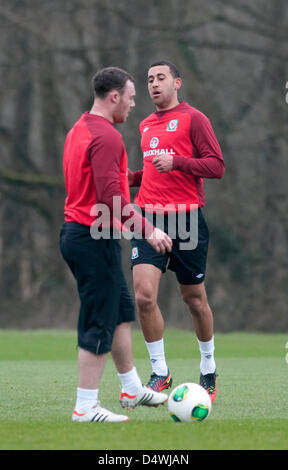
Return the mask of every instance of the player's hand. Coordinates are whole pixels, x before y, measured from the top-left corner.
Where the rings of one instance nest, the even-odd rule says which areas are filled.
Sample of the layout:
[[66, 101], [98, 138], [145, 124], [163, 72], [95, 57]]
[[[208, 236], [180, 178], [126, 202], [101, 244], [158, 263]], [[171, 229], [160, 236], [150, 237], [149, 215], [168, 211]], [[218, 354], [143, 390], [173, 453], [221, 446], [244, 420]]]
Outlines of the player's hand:
[[151, 235], [147, 238], [147, 242], [154, 248], [157, 253], [163, 253], [163, 255], [166, 251], [171, 252], [172, 248], [172, 241], [170, 237], [164, 232], [158, 228], [154, 228], [154, 229]]
[[173, 155], [169, 154], [163, 154], [155, 157], [152, 161], [156, 168], [159, 173], [168, 172], [172, 170], [173, 170]]
[[126, 172], [128, 179], [129, 186], [131, 186], [133, 184], [134, 176], [134, 172], [133, 172], [128, 168], [127, 167], [127, 172]]

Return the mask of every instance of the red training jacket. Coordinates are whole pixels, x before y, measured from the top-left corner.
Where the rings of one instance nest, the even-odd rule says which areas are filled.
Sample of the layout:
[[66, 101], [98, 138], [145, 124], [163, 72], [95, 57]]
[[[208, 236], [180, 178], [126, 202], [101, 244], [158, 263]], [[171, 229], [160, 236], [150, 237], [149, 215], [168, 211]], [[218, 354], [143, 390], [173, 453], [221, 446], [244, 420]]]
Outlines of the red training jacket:
[[[121, 208], [118, 221], [122, 224], [135, 212], [130, 202], [130, 195], [127, 174], [128, 159], [125, 147], [120, 132], [114, 128], [113, 124], [103, 117], [85, 112], [74, 125], [66, 137], [64, 149], [63, 164], [66, 192], [67, 196], [65, 202], [64, 214], [66, 222], [77, 222], [84, 225], [91, 226], [96, 219], [93, 209], [97, 203], [106, 205], [110, 209], [111, 219], [115, 221], [113, 211], [113, 197], [118, 196]], [[153, 226], [136, 214], [134, 228], [137, 233], [145, 233], [149, 235], [153, 231]], [[122, 211], [125, 206], [127, 211], [125, 216]]]
[[[178, 106], [166, 111], [156, 111], [141, 122], [139, 128], [141, 135], [141, 146], [143, 154], [143, 171], [140, 189], [135, 199], [135, 203], [142, 208], [159, 212], [165, 207], [164, 212], [178, 210], [178, 205], [181, 204], [181, 210], [190, 210], [190, 205], [201, 207], [205, 206], [205, 195], [203, 185], [203, 178], [221, 178], [226, 170], [221, 150], [209, 120], [205, 115], [185, 102], [181, 102]], [[159, 173], [152, 162], [155, 156], [163, 154], [173, 154], [173, 170], [169, 172]], [[135, 183], [140, 180], [139, 170], [135, 175]]]

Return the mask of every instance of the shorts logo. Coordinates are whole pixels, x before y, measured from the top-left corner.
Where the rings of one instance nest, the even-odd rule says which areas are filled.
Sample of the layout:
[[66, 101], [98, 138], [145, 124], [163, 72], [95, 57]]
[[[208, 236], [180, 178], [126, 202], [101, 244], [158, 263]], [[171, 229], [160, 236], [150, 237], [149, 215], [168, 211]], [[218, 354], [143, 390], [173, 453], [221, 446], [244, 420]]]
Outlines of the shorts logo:
[[139, 258], [138, 247], [133, 247], [132, 250], [132, 254], [131, 259], [136, 259], [138, 256]]
[[150, 142], [150, 147], [154, 149], [155, 148], [157, 147], [159, 143], [159, 139], [157, 137], [153, 137]]
[[175, 120], [172, 120], [168, 123], [166, 131], [170, 131], [171, 132], [176, 131], [178, 124], [178, 120], [174, 119]]

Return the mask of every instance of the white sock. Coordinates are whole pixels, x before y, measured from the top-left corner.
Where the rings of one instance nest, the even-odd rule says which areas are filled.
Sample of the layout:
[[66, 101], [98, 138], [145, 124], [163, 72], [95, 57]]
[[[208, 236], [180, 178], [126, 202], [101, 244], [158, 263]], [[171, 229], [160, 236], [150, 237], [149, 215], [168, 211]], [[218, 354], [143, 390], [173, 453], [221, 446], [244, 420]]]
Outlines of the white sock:
[[165, 376], [168, 374], [168, 369], [165, 358], [164, 346], [164, 342], [163, 337], [162, 339], [154, 342], [146, 342], [146, 346], [148, 350], [152, 367], [153, 372], [158, 375]]
[[98, 393], [99, 389], [85, 389], [77, 387], [77, 395], [75, 409], [78, 413], [84, 413], [88, 411], [97, 403], [98, 399]]
[[203, 375], [215, 372], [216, 366], [216, 364], [214, 358], [214, 335], [211, 340], [206, 342], [199, 341], [198, 338], [197, 338], [201, 355], [200, 367], [200, 371]]
[[135, 366], [131, 370], [126, 373], [120, 374], [119, 372], [118, 374], [122, 387], [122, 392], [125, 392], [132, 395], [137, 394], [143, 387], [143, 385], [139, 377]]

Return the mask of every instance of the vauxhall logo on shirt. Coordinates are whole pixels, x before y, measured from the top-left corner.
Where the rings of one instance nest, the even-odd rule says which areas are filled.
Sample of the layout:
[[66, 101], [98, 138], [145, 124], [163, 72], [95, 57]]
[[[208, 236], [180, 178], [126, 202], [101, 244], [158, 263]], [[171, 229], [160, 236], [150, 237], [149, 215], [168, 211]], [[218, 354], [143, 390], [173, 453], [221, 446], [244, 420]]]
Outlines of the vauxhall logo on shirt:
[[154, 149], [155, 148], [157, 147], [159, 143], [159, 139], [157, 137], [153, 137], [150, 142], [150, 147]]
[[150, 141], [150, 148], [153, 150], [144, 151], [143, 154], [143, 158], [150, 156], [154, 156], [164, 154], [170, 154], [174, 155], [175, 153], [173, 149], [171, 147], [170, 149], [166, 148], [157, 148], [159, 144], [159, 140], [158, 137], [153, 137]]

